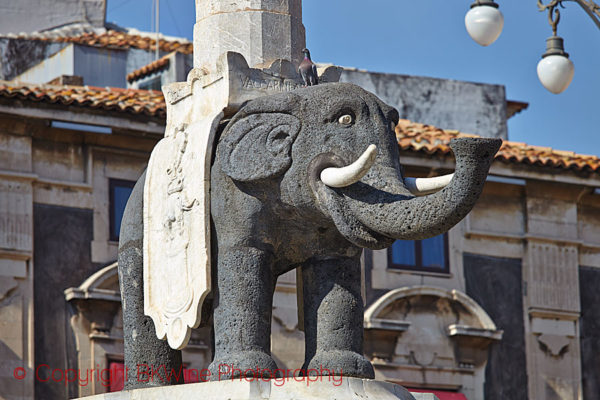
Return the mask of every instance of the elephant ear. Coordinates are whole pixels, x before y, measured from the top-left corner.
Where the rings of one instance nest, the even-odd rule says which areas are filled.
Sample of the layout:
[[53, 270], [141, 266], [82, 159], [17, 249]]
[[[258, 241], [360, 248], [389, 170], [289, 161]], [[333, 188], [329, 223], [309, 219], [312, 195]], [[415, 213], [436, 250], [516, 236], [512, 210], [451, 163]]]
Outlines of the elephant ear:
[[291, 147], [301, 128], [301, 121], [281, 106], [291, 104], [284, 99], [280, 102], [270, 100], [262, 104], [258, 101], [252, 102], [233, 118], [223, 134], [219, 149], [222, 171], [235, 180], [245, 182], [275, 177], [283, 173], [291, 164]]

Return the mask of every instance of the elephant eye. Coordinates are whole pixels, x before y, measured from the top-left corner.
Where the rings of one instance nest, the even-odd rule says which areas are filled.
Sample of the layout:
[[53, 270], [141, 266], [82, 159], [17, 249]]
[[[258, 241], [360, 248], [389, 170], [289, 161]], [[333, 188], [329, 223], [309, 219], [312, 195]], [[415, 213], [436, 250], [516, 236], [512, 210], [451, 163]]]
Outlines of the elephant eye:
[[353, 122], [353, 118], [351, 115], [347, 114], [346, 114], [339, 117], [338, 122], [343, 125], [351, 125]]

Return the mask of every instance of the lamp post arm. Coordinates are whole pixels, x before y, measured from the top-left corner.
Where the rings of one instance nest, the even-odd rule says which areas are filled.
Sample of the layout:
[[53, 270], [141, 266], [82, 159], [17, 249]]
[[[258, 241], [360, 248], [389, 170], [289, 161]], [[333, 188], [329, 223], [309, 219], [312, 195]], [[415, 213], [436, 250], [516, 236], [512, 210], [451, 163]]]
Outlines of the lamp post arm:
[[600, 30], [600, 5], [596, 4], [593, 0], [573, 0], [581, 6], [584, 10], [592, 19]]
[[542, 0], [538, 0], [538, 7], [540, 11], [544, 11], [549, 9], [552, 10], [556, 8], [559, 4], [562, 8], [563, 7], [562, 3], [567, 1], [576, 2], [590, 17], [600, 30], [600, 6], [595, 1], [591, 0], [550, 0], [549, 4], [544, 4]]

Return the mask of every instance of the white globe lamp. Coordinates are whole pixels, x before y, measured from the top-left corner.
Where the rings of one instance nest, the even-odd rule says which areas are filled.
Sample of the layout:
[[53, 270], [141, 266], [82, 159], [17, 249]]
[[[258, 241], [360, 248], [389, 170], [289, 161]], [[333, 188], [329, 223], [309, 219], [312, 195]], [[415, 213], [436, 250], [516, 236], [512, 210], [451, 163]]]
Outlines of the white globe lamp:
[[495, 42], [501, 33], [503, 28], [504, 20], [502, 13], [498, 9], [498, 4], [491, 0], [478, 0], [472, 4], [470, 9], [465, 16], [465, 25], [468, 33], [474, 41], [483, 46], [487, 46]]
[[564, 46], [563, 39], [558, 36], [553, 36], [547, 39], [547, 49], [537, 66], [537, 71], [538, 77], [543, 86], [549, 91], [555, 94], [562, 93], [570, 84], [574, 75], [574, 66], [568, 55], [564, 50]]

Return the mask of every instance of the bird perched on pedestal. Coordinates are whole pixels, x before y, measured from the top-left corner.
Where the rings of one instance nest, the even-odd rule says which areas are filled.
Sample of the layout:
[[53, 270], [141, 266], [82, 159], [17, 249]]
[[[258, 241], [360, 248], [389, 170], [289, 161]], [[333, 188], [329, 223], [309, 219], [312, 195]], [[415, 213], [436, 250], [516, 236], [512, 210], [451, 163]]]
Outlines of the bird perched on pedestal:
[[304, 55], [304, 59], [300, 64], [298, 70], [299, 73], [303, 79], [306, 86], [313, 86], [318, 84], [318, 77], [316, 65], [311, 61], [310, 53], [308, 49], [304, 48], [302, 51]]

